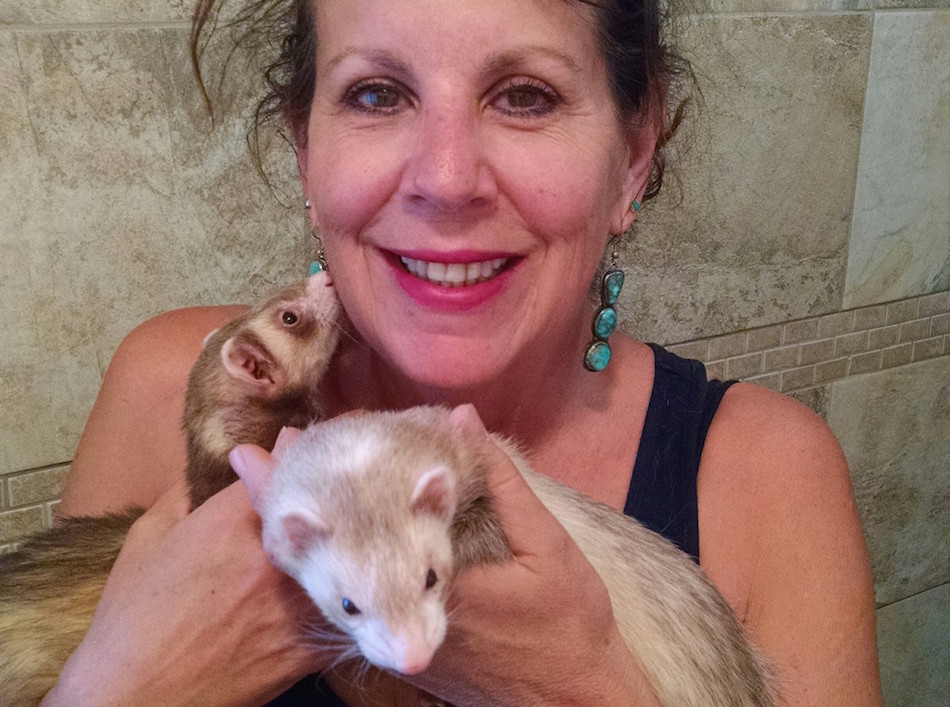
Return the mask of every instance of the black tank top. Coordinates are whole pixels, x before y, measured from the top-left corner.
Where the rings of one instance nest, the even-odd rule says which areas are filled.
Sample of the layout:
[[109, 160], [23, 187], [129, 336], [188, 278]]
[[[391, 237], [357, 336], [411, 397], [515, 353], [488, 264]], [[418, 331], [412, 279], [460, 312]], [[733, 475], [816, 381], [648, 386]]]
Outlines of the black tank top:
[[[655, 356], [654, 381], [629, 489], [623, 512], [671, 541], [699, 562], [698, 502], [696, 486], [700, 457], [709, 427], [725, 392], [734, 381], [707, 380], [704, 365], [699, 361], [681, 358], [654, 344], [649, 344]], [[310, 675], [271, 703], [269, 707], [290, 707], [294, 705], [318, 705], [322, 707], [345, 707], [344, 703], [323, 682]]]

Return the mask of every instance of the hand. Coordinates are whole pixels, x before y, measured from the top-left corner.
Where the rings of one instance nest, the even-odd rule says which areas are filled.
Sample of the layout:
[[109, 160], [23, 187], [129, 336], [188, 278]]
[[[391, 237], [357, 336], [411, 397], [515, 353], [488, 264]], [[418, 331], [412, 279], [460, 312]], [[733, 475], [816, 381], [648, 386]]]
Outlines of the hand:
[[458, 576], [452, 587], [449, 632], [430, 669], [409, 681], [456, 704], [657, 704], [637, 662], [624, 644], [615, 623], [607, 591], [599, 576], [554, 516], [536, 498], [511, 461], [486, 432], [471, 405], [454, 410], [451, 418], [472, 445], [480, 445], [492, 465], [490, 487], [515, 556], [512, 562], [473, 569]]
[[188, 515], [188, 498], [182, 486], [169, 491], [135, 523], [112, 570], [86, 636], [65, 665], [58, 682], [43, 704], [205, 704], [264, 703], [306, 675], [320, 670], [332, 660], [329, 652], [305, 647], [301, 627], [320, 618], [296, 583], [270, 565], [260, 545], [259, 521], [242, 484], [236, 482]]

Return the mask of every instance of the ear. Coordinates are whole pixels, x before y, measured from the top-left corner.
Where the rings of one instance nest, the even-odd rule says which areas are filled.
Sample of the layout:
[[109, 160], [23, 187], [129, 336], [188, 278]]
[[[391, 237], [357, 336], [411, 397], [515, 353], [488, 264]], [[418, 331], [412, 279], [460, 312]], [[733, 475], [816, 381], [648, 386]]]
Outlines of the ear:
[[263, 346], [240, 335], [228, 339], [221, 348], [222, 364], [229, 375], [238, 380], [258, 396], [266, 397], [275, 393], [277, 389], [283, 385], [285, 377], [281, 368]]
[[234, 448], [229, 454], [228, 459], [232, 468], [245, 485], [249, 497], [255, 509], [260, 513], [262, 504], [261, 503], [264, 493], [270, 484], [276, 462], [272, 455], [259, 446], [251, 444], [242, 444]]
[[202, 342], [202, 348], [206, 347], [208, 342], [219, 330], [219, 328], [215, 328], [207, 334], [204, 338]]
[[446, 466], [440, 465], [424, 473], [417, 482], [411, 498], [410, 509], [413, 514], [425, 513], [450, 522], [455, 514], [456, 504], [456, 497], [455, 492], [456, 486], [454, 477]]
[[316, 543], [325, 541], [330, 536], [331, 532], [313, 513], [302, 511], [287, 512], [280, 517], [281, 551], [294, 558], [298, 558], [308, 551]]
[[613, 234], [621, 234], [628, 230], [637, 218], [636, 214], [632, 207], [632, 202], [642, 200], [650, 174], [651, 165], [656, 149], [661, 123], [657, 121], [649, 121], [642, 125], [629, 127], [625, 141], [627, 156], [620, 198], [616, 205], [611, 226]]

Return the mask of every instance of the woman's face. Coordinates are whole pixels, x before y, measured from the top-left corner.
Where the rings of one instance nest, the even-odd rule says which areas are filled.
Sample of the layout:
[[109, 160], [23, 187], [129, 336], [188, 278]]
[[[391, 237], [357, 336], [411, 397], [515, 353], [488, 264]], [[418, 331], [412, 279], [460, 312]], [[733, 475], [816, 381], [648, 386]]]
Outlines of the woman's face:
[[553, 0], [317, 0], [316, 85], [305, 148], [298, 153], [305, 190], [344, 307], [371, 348], [416, 383], [447, 388], [477, 387], [529, 360], [535, 365], [572, 356], [579, 370], [592, 312], [585, 295], [609, 235], [627, 225], [629, 202], [645, 184], [653, 139], [643, 136], [644, 150], [627, 140], [615, 114], [590, 17], [574, 3]]

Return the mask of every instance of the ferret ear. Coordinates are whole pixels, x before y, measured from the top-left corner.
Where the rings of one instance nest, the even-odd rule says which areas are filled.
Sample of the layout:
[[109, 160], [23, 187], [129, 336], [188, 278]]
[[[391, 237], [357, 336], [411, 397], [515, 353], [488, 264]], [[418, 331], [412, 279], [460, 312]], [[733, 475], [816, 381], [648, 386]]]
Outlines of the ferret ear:
[[415, 514], [424, 513], [430, 514], [450, 522], [456, 510], [455, 478], [446, 466], [440, 465], [422, 474], [417, 482], [411, 498], [410, 507], [411, 512]]
[[318, 517], [309, 512], [293, 511], [280, 516], [280, 523], [282, 539], [285, 545], [284, 550], [293, 557], [298, 558], [308, 551], [315, 544], [328, 539], [332, 531], [320, 521]]
[[215, 328], [207, 334], [204, 338], [202, 342], [202, 348], [205, 348], [207, 346], [208, 342], [219, 330], [219, 328]]
[[237, 379], [260, 396], [266, 396], [276, 391], [284, 382], [283, 371], [262, 345], [239, 335], [227, 340], [222, 347], [221, 352], [222, 363], [228, 374]]

